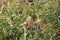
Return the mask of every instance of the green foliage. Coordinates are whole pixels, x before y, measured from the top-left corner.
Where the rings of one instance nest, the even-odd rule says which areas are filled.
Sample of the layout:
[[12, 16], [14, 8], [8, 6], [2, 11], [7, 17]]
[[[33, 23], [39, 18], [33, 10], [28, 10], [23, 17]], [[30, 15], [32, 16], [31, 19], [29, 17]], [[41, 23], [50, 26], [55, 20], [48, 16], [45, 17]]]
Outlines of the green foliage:
[[[34, 1], [30, 3], [30, 2], [28, 2], [28, 0], [24, 1], [24, 3], [17, 3], [16, 5], [13, 5], [16, 2], [13, 0], [13, 1], [11, 0], [11, 1], [9, 0], [8, 2], [12, 2], [10, 4], [12, 4], [11, 6], [12, 6], [11, 9], [8, 11], [6, 7], [3, 7], [3, 9], [2, 9], [2, 13], [1, 13], [2, 19], [0, 19], [0, 40], [59, 40], [60, 37], [59, 36], [56, 36], [56, 31], [60, 30], [60, 18], [59, 17], [60, 16], [60, 4], [57, 7], [55, 7], [56, 5], [54, 6], [53, 3], [50, 0], [47, 0], [46, 3], [40, 3], [39, 0], [35, 0]], [[33, 23], [29, 24], [26, 26], [25, 25], [22, 25], [22, 23], [26, 22], [26, 18], [27, 18], [27, 16], [30, 16], [33, 19]], [[37, 23], [37, 25], [36, 26], [34, 24], [36, 22], [37, 19], [43, 19], [44, 20], [44, 23], [42, 22], [41, 23]], [[34, 30], [27, 30], [27, 28], [26, 27], [28, 27], [28, 25], [33, 25], [35, 28]], [[39, 25], [42, 25], [43, 31], [40, 31], [42, 29], [38, 30], [38, 28], [37, 28]], [[49, 27], [49, 25], [48, 26], [46, 26], [46, 28], [44, 28], [45, 27], [45, 25], [49, 24], [49, 23], [52, 24], [53, 26]], [[19, 14], [18, 10], [20, 10], [23, 9], [23, 11], [22, 14]], [[27, 22], [27, 23], [30, 23], [30, 21]], [[60, 2], [58, 2], [59, 4]], [[41, 23], [43, 23], [43, 24], [41, 24]], [[4, 4], [3, 4], [4, 5]], [[18, 8], [19, 7], [19, 8]], [[32, 21], [32, 20], [31, 21]], [[38, 21], [39, 22], [39, 21]], [[48, 27], [48, 28], [47, 28]]]

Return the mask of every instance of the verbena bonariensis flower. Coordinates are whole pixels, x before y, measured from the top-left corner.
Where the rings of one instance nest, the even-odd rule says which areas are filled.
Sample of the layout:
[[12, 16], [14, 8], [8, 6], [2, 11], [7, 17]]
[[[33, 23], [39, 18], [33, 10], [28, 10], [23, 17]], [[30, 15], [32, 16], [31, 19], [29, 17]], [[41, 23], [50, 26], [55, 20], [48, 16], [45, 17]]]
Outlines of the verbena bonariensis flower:
[[25, 28], [27, 28], [27, 30], [34, 30], [35, 29], [33, 25], [29, 25]]
[[30, 3], [34, 1], [32, 0], [28, 0], [29, 3], [30, 1]]

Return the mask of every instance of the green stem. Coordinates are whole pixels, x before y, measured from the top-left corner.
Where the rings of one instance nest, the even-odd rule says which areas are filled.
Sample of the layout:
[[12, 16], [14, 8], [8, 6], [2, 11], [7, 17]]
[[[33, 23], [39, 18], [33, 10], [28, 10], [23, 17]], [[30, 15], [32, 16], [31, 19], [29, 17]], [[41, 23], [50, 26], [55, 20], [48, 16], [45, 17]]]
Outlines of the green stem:
[[24, 40], [26, 40], [26, 28], [24, 26]]

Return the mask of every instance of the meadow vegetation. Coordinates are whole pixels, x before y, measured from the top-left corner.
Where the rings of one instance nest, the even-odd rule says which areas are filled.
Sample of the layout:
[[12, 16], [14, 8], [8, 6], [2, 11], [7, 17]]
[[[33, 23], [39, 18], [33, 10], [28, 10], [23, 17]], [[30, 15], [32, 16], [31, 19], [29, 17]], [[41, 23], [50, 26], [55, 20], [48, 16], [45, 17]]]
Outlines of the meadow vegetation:
[[60, 40], [60, 0], [0, 0], [0, 40]]

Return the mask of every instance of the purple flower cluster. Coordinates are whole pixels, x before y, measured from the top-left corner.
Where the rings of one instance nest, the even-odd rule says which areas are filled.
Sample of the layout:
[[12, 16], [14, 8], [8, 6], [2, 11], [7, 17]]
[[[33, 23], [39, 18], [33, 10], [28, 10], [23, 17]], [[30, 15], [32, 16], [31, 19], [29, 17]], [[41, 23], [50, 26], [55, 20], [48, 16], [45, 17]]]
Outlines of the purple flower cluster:
[[28, 0], [29, 3], [30, 1], [30, 3], [34, 1], [32, 0]]
[[29, 30], [34, 30], [35, 29], [33, 25], [26, 23], [28, 24], [25, 24], [26, 29]]
[[30, 25], [28, 25], [27, 28], [27, 30], [34, 30], [35, 29], [34, 26]]

